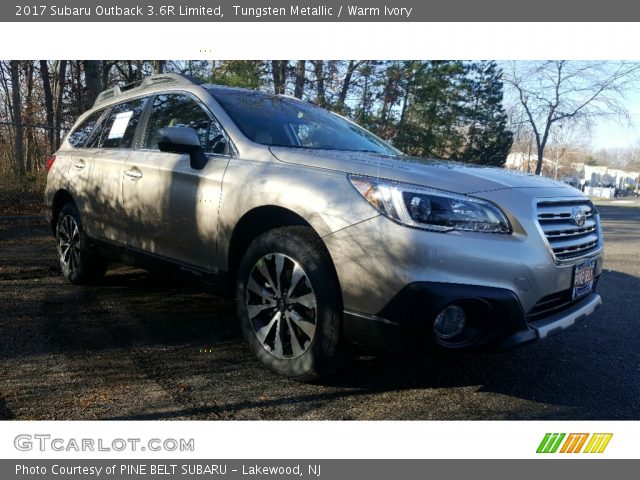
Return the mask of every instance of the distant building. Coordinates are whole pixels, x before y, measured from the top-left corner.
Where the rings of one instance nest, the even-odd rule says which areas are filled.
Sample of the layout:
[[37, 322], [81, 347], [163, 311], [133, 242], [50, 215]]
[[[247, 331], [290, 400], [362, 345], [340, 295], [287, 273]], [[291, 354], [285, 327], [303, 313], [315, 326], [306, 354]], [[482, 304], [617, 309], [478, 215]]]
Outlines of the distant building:
[[621, 190], [634, 189], [638, 188], [640, 172], [638, 172], [616, 169], [605, 166], [593, 166], [582, 164], [573, 164], [575, 169], [580, 172], [580, 183], [579, 188], [589, 196], [603, 198], [613, 198], [618, 195]]
[[[640, 184], [640, 172], [617, 169], [605, 166], [591, 166], [581, 162], [559, 165], [554, 161], [544, 157], [541, 174], [548, 177], [555, 178], [582, 190], [588, 195], [609, 198], [613, 198], [618, 191], [628, 189], [638, 189]], [[522, 152], [512, 152], [506, 157], [505, 168], [523, 172], [534, 173], [536, 168], [537, 156]]]
[[[512, 152], [507, 157], [505, 164], [505, 168], [529, 173], [535, 173], [537, 161], [537, 155], [529, 155], [529, 153], [521, 152]], [[543, 175], [552, 176], [555, 174], [555, 162], [549, 159], [543, 157], [543, 164], [542, 173]]]
[[584, 183], [590, 186], [605, 187], [611, 187], [619, 189], [637, 188], [640, 175], [640, 172], [630, 171], [626, 171], [619, 169], [615, 169], [605, 166], [594, 166], [584, 165], [584, 173], [582, 179]]

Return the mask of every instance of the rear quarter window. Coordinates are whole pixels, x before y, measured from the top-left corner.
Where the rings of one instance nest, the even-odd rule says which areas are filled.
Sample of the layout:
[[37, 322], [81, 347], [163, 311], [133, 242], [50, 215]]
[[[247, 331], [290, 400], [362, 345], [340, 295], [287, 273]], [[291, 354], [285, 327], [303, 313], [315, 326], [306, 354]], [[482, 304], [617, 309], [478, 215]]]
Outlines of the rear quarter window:
[[75, 128], [68, 138], [69, 143], [76, 148], [83, 148], [90, 137], [95, 128], [106, 109], [101, 109], [91, 114], [79, 125]]

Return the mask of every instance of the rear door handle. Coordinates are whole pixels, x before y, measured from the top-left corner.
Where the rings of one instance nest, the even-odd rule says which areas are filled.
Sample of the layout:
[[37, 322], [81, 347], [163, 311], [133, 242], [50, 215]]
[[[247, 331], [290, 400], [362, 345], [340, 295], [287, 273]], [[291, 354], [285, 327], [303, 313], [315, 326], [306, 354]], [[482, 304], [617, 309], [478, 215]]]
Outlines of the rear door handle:
[[84, 160], [83, 159], [79, 159], [74, 163], [74, 167], [77, 169], [84, 169], [86, 165]]
[[141, 178], [142, 178], [143, 174], [142, 173], [138, 168], [134, 167], [124, 172], [126, 176], [133, 180], [137, 180]]

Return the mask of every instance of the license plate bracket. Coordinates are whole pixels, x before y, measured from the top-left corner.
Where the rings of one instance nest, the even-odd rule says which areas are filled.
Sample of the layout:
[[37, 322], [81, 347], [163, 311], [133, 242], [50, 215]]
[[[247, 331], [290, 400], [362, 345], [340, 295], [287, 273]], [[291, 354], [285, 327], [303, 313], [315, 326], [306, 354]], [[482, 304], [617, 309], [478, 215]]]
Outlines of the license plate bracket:
[[572, 292], [572, 300], [575, 300], [588, 294], [592, 291], [595, 277], [595, 273], [596, 259], [588, 259], [574, 266]]

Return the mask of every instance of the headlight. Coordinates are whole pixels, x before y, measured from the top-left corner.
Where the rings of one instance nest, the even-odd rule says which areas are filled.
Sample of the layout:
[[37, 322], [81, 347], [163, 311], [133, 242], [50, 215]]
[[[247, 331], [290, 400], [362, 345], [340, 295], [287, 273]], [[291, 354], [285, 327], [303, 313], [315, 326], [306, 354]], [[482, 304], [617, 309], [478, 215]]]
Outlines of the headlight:
[[511, 233], [511, 226], [503, 212], [497, 207], [489, 202], [476, 198], [435, 189], [358, 176], [349, 176], [350, 182], [368, 202], [389, 218], [408, 226], [425, 229], [444, 232], [455, 230], [494, 233]]

